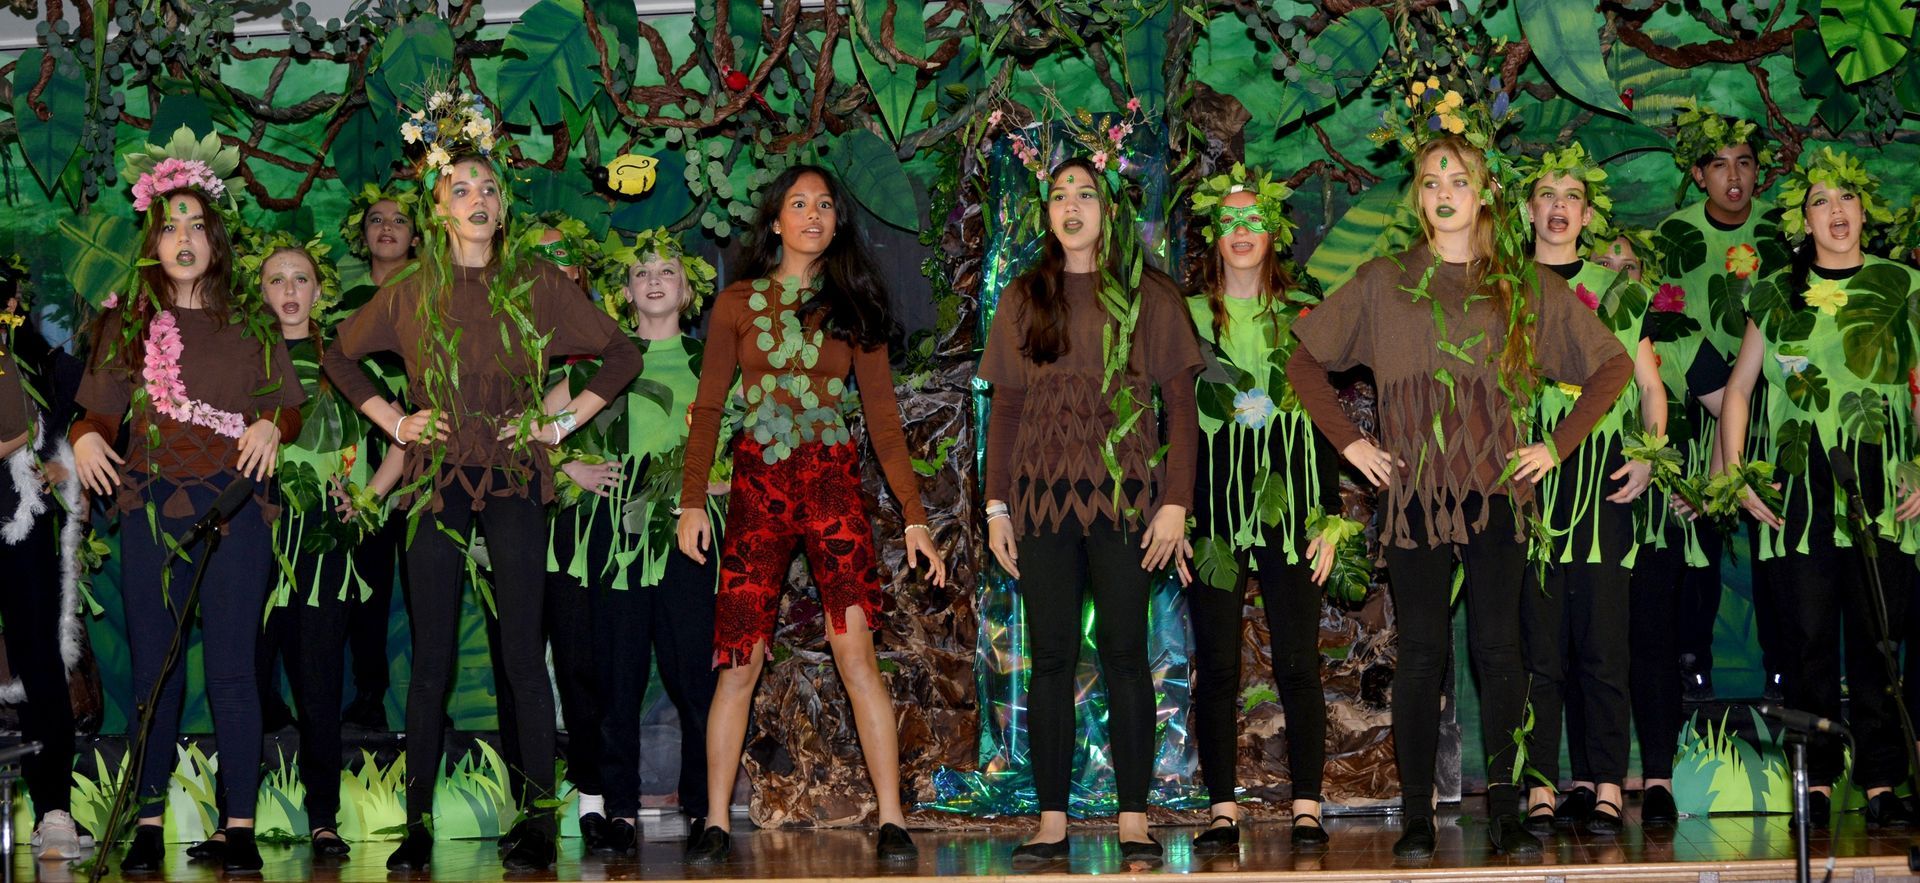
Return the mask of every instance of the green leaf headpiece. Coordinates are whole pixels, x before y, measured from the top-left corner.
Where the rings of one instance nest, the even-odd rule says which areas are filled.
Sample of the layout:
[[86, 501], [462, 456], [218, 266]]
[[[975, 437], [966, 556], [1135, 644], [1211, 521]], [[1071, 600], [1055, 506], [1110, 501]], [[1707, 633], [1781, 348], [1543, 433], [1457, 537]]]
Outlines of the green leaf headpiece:
[[1797, 243], [1805, 238], [1808, 232], [1805, 220], [1805, 204], [1811, 188], [1817, 184], [1852, 193], [1859, 200], [1864, 219], [1884, 224], [1894, 221], [1894, 213], [1878, 196], [1880, 182], [1857, 158], [1846, 152], [1824, 145], [1818, 150], [1803, 154], [1800, 161], [1783, 183], [1778, 202], [1781, 209], [1781, 230], [1791, 240]]

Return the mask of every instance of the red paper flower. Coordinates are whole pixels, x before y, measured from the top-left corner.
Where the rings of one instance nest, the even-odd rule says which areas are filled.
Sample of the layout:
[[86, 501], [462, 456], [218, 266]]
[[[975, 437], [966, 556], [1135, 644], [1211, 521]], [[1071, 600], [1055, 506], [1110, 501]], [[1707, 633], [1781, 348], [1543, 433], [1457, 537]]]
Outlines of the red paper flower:
[[1596, 294], [1589, 289], [1584, 283], [1577, 285], [1574, 292], [1579, 299], [1591, 310], [1597, 310], [1599, 304], [1599, 300]]
[[1686, 294], [1685, 290], [1676, 285], [1669, 283], [1663, 283], [1659, 287], [1652, 301], [1652, 310], [1659, 312], [1677, 313], [1684, 311]]

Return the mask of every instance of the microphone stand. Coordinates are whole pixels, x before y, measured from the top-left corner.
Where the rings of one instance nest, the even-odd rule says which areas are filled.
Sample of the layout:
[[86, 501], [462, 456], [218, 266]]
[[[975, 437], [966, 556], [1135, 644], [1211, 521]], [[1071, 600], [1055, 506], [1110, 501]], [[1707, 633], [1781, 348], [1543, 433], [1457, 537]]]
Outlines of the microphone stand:
[[195, 572], [187, 594], [179, 611], [171, 641], [157, 678], [144, 702], [139, 705], [136, 737], [128, 746], [130, 762], [122, 765], [127, 772], [118, 787], [103, 830], [98, 837], [99, 848], [88, 872], [88, 883], [98, 883], [105, 869], [106, 859], [118, 834], [131, 791], [137, 787], [143, 771], [146, 747], [152, 732], [154, 715], [167, 679], [183, 652], [185, 639], [197, 610], [198, 598], [209, 562], [219, 547], [221, 535], [216, 527], [205, 532], [205, 547], [195, 566]]

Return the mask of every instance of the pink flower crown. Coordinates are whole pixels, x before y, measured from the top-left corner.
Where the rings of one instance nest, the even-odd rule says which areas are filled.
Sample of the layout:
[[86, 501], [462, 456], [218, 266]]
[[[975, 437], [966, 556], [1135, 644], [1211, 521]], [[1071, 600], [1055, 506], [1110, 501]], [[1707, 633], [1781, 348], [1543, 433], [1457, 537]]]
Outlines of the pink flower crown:
[[199, 160], [189, 160], [170, 157], [159, 161], [152, 169], [140, 175], [132, 188], [133, 206], [136, 211], [146, 212], [155, 198], [178, 189], [192, 187], [217, 200], [225, 194], [226, 185], [207, 163]]

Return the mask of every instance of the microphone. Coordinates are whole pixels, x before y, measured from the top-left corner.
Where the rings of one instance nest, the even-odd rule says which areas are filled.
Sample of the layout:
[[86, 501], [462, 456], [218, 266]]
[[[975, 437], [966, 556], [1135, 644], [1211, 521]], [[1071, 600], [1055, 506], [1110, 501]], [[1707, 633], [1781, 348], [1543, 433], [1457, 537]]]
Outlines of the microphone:
[[1756, 710], [1763, 716], [1777, 721], [1790, 730], [1811, 734], [1815, 733], [1828, 734], [1851, 739], [1851, 731], [1844, 722], [1827, 719], [1811, 713], [1769, 704], [1760, 704]]
[[0, 751], [0, 767], [11, 766], [17, 764], [26, 758], [39, 752], [43, 747], [42, 743], [35, 741], [29, 741], [5, 749]]
[[252, 494], [256, 484], [251, 477], [239, 476], [226, 486], [207, 511], [177, 543], [183, 549], [190, 547], [233, 517], [245, 504]]
[[1853, 458], [1840, 446], [1836, 445], [1829, 449], [1828, 456], [1830, 471], [1836, 483], [1846, 495], [1848, 528], [1855, 544], [1867, 559], [1877, 559], [1878, 548], [1860, 492], [1858, 476]]
[[1828, 452], [1830, 470], [1837, 484], [1851, 496], [1859, 494], [1858, 476], [1851, 456], [1840, 446], [1835, 445]]

